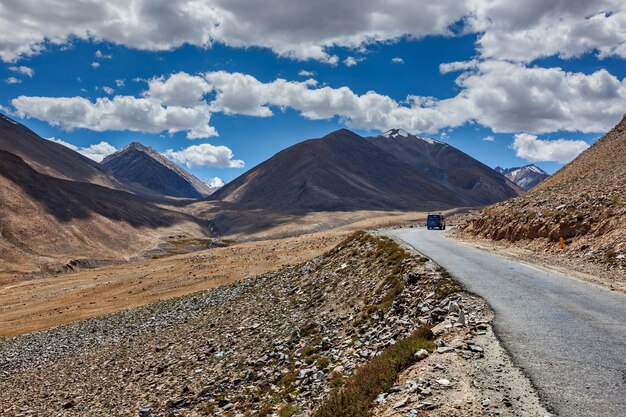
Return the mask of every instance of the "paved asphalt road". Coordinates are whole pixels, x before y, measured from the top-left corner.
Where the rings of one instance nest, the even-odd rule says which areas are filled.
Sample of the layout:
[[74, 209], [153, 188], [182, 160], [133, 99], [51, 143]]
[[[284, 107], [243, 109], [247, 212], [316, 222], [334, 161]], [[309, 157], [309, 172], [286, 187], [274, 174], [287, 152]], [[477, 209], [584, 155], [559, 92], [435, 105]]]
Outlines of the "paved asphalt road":
[[495, 311], [494, 328], [501, 341], [514, 360], [530, 377], [548, 407], [561, 416], [626, 416], [626, 296], [605, 290], [598, 287], [548, 270], [518, 262], [463, 244], [446, 237], [444, 233], [422, 229], [386, 230], [387, 235], [404, 241], [445, 268], [468, 290], [483, 297]]

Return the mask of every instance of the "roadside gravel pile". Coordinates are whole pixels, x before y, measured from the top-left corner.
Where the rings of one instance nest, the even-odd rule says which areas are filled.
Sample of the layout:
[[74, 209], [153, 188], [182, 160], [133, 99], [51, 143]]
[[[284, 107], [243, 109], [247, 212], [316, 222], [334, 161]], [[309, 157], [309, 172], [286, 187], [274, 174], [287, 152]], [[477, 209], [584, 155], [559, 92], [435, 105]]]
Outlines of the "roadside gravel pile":
[[[626, 117], [600, 140], [555, 174], [523, 196], [494, 205], [471, 215], [464, 229], [466, 236], [477, 236], [498, 240], [507, 240], [533, 250], [564, 254], [571, 258], [578, 258], [600, 264], [609, 269], [626, 270]], [[559, 247], [561, 237], [564, 241], [564, 248]]]
[[103, 317], [87, 320], [0, 342], [0, 416], [114, 416], [279, 415], [308, 415], [334, 387], [340, 386], [353, 371], [400, 338], [406, 337], [423, 324], [437, 324], [449, 315], [447, 308], [458, 287], [431, 261], [406, 251], [388, 239], [357, 233], [331, 251], [305, 264], [286, 268], [197, 294]]

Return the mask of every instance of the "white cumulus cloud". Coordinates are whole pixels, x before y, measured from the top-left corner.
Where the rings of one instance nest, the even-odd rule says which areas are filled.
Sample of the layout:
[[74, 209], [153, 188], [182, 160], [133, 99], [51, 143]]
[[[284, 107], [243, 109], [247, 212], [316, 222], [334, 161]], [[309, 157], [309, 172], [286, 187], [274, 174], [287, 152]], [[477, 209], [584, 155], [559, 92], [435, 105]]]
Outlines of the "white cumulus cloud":
[[439, 69], [442, 74], [446, 74], [451, 72], [464, 71], [470, 69], [475, 69], [478, 65], [478, 60], [471, 60], [469, 61], [458, 61], [447, 63], [443, 63], [439, 65]]
[[487, 136], [482, 138], [483, 141], [490, 142], [494, 142], [495, 140], [494, 136], [490, 135]]
[[21, 80], [15, 77], [9, 77], [3, 81], [7, 84], [18, 84], [22, 82]]
[[478, 39], [478, 49], [483, 58], [491, 58], [518, 61], [531, 61], [537, 58], [556, 55], [565, 58], [575, 57], [591, 51], [597, 51], [600, 57], [614, 55], [626, 58], [626, 4], [620, 0], [598, 0], [594, 1], [574, 0], [553, 0], [512, 3], [506, 0], [495, 0], [487, 2], [475, 0], [473, 13], [468, 16], [467, 22], [469, 31], [481, 33]]
[[351, 67], [357, 65], [358, 61], [355, 57], [351, 56], [345, 58], [343, 62], [344, 65], [348, 67]]
[[85, 156], [97, 162], [101, 162], [105, 157], [117, 151], [115, 147], [107, 142], [103, 141], [99, 143], [91, 145], [87, 147], [79, 147], [63, 140], [57, 138], [51, 137], [53, 138], [46, 138], [49, 140], [60, 144], [80, 153]]
[[404, 64], [404, 62], [403, 58], [399, 57], [395, 57], [391, 59], [392, 63], [400, 64]]
[[9, 70], [13, 72], [17, 72], [17, 73], [25, 75], [31, 78], [34, 76], [34, 71], [32, 68], [25, 66], [9, 66]]
[[106, 54], [102, 52], [99, 50], [98, 49], [95, 53], [95, 56], [100, 59], [112, 59], [112, 55], [110, 54]]
[[111, 98], [102, 97], [93, 101], [80, 97], [40, 97], [20, 96], [12, 100], [17, 115], [22, 118], [31, 117], [46, 121], [52, 125], [68, 129], [83, 128], [101, 132], [111, 130], [122, 130], [158, 133], [165, 131], [171, 134], [183, 131], [187, 132], [187, 137], [191, 139], [213, 136], [217, 134], [216, 130], [209, 125], [211, 114], [207, 103], [198, 103], [191, 107], [169, 105], [162, 100], [173, 99], [165, 96], [153, 97], [147, 92], [146, 97], [118, 96]]
[[560, 131], [600, 132], [609, 130], [621, 117], [626, 107], [626, 78], [621, 80], [603, 69], [590, 74], [570, 72], [557, 68], [528, 67], [522, 64], [499, 61], [486, 61], [475, 64], [474, 70], [460, 74], [456, 80], [459, 90], [457, 95], [448, 99], [411, 95], [400, 101], [374, 91], [358, 94], [346, 86], [335, 87], [318, 85], [316, 80], [289, 81], [281, 78], [264, 82], [248, 74], [218, 71], [195, 75], [180, 73], [148, 80], [148, 87], [139, 97], [129, 96], [102, 97], [93, 101], [80, 97], [39, 97], [21, 96], [10, 101], [19, 117], [33, 117], [66, 129], [83, 128], [99, 131], [124, 130], [158, 133], [166, 131], [171, 134], [183, 131], [191, 139], [214, 136], [218, 133], [210, 124], [212, 113], [261, 117], [271, 117], [276, 110], [293, 109], [305, 118], [315, 120], [337, 117], [346, 125], [357, 128], [383, 131], [394, 128], [423, 133], [435, 133], [441, 129], [460, 126], [469, 123], [477, 123], [497, 133], [542, 133]]
[[205, 182], [210, 188], [215, 189], [223, 187], [225, 185], [224, 181], [220, 178], [219, 177], [216, 177], [208, 179]]
[[[431, 35], [453, 36], [460, 31], [450, 28], [463, 22], [461, 34], [478, 34], [478, 50], [482, 57], [518, 61], [530, 61], [539, 57], [557, 55], [564, 57], [578, 56], [586, 52], [597, 51], [601, 57], [614, 55], [626, 58], [626, 6], [622, 0], [549, 0], [512, 3], [506, 0], [381, 0], [377, 1], [351, 0], [340, 1], [270, 0], [259, 2], [248, 0], [172, 0], [165, 2], [146, 0], [111, 0], [104, 2], [93, 1], [22, 0], [2, 3], [0, 17], [0, 59], [9, 62], [27, 56], [41, 53], [49, 45], [69, 44], [73, 38], [110, 42], [132, 48], [157, 51], [170, 50], [188, 44], [206, 48], [217, 42], [232, 47], [258, 46], [268, 48], [278, 55], [295, 59], [313, 59], [332, 64], [338, 63], [338, 57], [328, 51], [337, 46], [359, 50], [378, 42], [390, 42], [405, 38], [413, 39]], [[99, 50], [99, 60], [108, 56]]]
[[189, 168], [200, 167], [231, 168], [243, 168], [245, 165], [244, 161], [235, 159], [232, 150], [225, 146], [216, 146], [209, 144], [194, 145], [177, 151], [169, 149], [164, 153], [170, 159], [179, 164], [184, 165]]
[[358, 47], [372, 42], [393, 40], [405, 35], [416, 37], [452, 34], [449, 25], [457, 21], [470, 11], [469, 3], [452, 0], [443, 0], [438, 2], [383, 0], [375, 2], [349, 1], [268, 0], [264, 2], [252, 2], [248, 0], [172, 0], [167, 2], [114, 0], [103, 2], [89, 2], [45, 0], [23, 0], [3, 4], [0, 16], [0, 58], [9, 61], [25, 56], [41, 53], [48, 44], [66, 44], [73, 38], [103, 40], [133, 48], [148, 50], [170, 50], [185, 44], [207, 47], [216, 42], [235, 47], [259, 46], [272, 49], [276, 54], [297, 59], [314, 59], [331, 63], [337, 63], [337, 57], [326, 52], [332, 46]]
[[512, 148], [516, 151], [516, 155], [531, 162], [546, 161], [553, 161], [561, 163], [565, 163], [569, 162], [590, 146], [585, 141], [579, 140], [558, 139], [554, 140], [541, 140], [536, 135], [524, 133], [515, 134]]
[[456, 79], [461, 91], [457, 96], [442, 100], [431, 97], [411, 96], [403, 103], [373, 91], [358, 95], [347, 87], [319, 87], [314, 80], [300, 81], [276, 80], [264, 83], [249, 75], [219, 71], [205, 74], [205, 78], [216, 92], [211, 108], [216, 112], [266, 117], [273, 115], [273, 107], [295, 109], [308, 119], [326, 119], [338, 116], [349, 125], [358, 128], [384, 130], [399, 127], [409, 131], [433, 133], [443, 128], [459, 126], [469, 122], [476, 122], [497, 132], [521, 132], [541, 133], [561, 130], [589, 132], [607, 131], [620, 119], [626, 106], [626, 79], [620, 80], [603, 69], [591, 74], [566, 72], [558, 68], [525, 67], [519, 64], [495, 61], [478, 63], [475, 71], [463, 74]]

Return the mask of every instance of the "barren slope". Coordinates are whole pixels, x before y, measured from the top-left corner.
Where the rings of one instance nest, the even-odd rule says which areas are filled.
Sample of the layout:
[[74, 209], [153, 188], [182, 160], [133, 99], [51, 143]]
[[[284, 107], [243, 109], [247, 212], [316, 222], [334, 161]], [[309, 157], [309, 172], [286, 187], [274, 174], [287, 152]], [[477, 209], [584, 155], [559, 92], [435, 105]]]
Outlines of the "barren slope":
[[212, 190], [203, 182], [169, 160], [152, 148], [144, 146], [137, 142], [133, 142], [119, 151], [106, 157], [102, 162], [103, 166], [111, 170], [116, 176], [141, 185], [159, 194], [176, 197], [193, 198], [199, 198], [211, 194]]
[[[286, 149], [225, 186], [212, 195], [211, 199], [256, 208], [268, 209], [281, 212], [376, 210], [426, 210], [485, 204], [519, 195], [521, 190], [497, 173], [450, 146], [438, 143], [430, 143], [415, 137], [404, 140], [396, 138], [364, 138], [343, 128], [322, 138], [303, 142]], [[437, 171], [424, 169], [425, 163], [434, 166]], [[432, 150], [425, 151], [422, 146], [432, 146]], [[387, 146], [394, 141], [394, 147]]]
[[34, 262], [42, 265], [46, 260], [81, 257], [99, 259], [129, 256], [139, 251], [155, 245], [158, 238], [168, 234], [204, 236], [204, 226], [199, 220], [183, 214], [161, 208], [149, 201], [128, 193], [92, 184], [59, 179], [38, 173], [17, 156], [0, 150], [0, 250], [4, 249], [9, 260], [13, 251], [41, 256]]
[[[332, 390], [381, 353], [425, 324], [430, 325], [457, 318], [448, 307], [454, 299], [465, 310], [470, 329], [475, 329], [482, 316], [483, 306], [455, 294], [443, 272], [426, 259], [402, 250], [392, 242], [359, 233], [325, 254], [310, 261], [185, 297], [12, 339], [0, 341], [0, 414], [14, 417], [21, 413], [70, 416], [97, 415], [153, 415], [157, 416], [246, 415], [311, 415]], [[435, 348], [426, 330], [420, 345], [407, 354], [411, 363], [418, 347]], [[527, 403], [512, 398], [515, 408]], [[477, 361], [482, 355], [469, 354]]]
[[626, 268], [626, 116], [620, 123], [596, 143], [552, 176], [524, 196], [492, 206], [478, 213], [470, 219], [465, 229], [467, 234], [519, 242], [534, 249], [559, 251], [557, 243], [561, 237], [565, 239], [566, 247], [564, 251], [567, 255], [597, 261], [611, 268]]
[[26, 127], [1, 114], [0, 115], [0, 150], [9, 152], [18, 156], [34, 169], [40, 173], [59, 178], [82, 182], [87, 182], [115, 189], [130, 190], [131, 186], [119, 180], [109, 171], [96, 162], [60, 144], [42, 138]]
[[332, 232], [279, 240], [270, 240], [246, 243], [192, 253], [79, 271], [55, 276], [36, 277], [26, 280], [17, 274], [0, 280], [0, 337], [13, 336], [92, 317], [99, 316], [144, 305], [231, 283], [241, 279], [274, 270], [288, 264], [304, 262], [330, 249], [344, 238], [349, 232]]

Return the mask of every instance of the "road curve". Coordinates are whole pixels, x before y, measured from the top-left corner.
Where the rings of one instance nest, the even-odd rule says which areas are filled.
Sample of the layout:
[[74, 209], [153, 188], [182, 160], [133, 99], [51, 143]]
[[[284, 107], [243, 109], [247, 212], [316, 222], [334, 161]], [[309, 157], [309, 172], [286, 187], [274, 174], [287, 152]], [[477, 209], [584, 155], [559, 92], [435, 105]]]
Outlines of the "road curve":
[[468, 290], [484, 298], [495, 311], [494, 330], [515, 362], [530, 377], [548, 407], [558, 415], [587, 417], [594, 416], [626, 416], [626, 296], [545, 269], [511, 260], [458, 242], [440, 232], [421, 229], [385, 230], [386, 235], [403, 241], [444, 267]]

